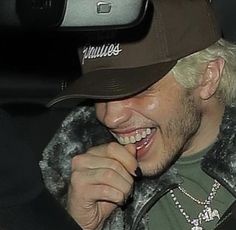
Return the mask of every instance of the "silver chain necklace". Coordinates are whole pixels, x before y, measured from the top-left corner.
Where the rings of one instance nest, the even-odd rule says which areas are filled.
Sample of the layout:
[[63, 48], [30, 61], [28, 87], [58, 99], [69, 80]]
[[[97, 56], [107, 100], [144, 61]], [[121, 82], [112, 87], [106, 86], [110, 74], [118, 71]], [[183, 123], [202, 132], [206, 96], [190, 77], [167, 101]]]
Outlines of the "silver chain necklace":
[[201, 225], [203, 222], [208, 222], [214, 220], [214, 218], [216, 218], [220, 219], [220, 215], [218, 210], [216, 209], [211, 210], [213, 209], [210, 206], [216, 194], [220, 187], [220, 184], [215, 180], [210, 193], [206, 199], [207, 200], [201, 201], [195, 198], [191, 195], [183, 188], [179, 186], [178, 189], [185, 195], [195, 202], [200, 205], [204, 205], [204, 206], [203, 210], [199, 213], [197, 217], [193, 219], [187, 214], [185, 210], [180, 203], [175, 195], [173, 190], [170, 190], [170, 193], [171, 197], [175, 204], [176, 208], [178, 208], [180, 212], [184, 217], [188, 223], [192, 225], [191, 230], [203, 230], [203, 226], [202, 228]]

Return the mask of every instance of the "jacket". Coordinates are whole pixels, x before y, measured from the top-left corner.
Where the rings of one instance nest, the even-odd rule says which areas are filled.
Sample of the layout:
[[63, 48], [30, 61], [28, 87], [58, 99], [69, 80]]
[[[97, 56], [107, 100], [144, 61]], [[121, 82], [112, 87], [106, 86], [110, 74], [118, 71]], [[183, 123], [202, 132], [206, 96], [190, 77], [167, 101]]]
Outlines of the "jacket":
[[[70, 176], [70, 168], [71, 158], [77, 154], [85, 152], [89, 147], [111, 141], [113, 138], [105, 127], [98, 122], [95, 117], [95, 112], [93, 107], [79, 107], [72, 111], [67, 118], [63, 121], [61, 126], [51, 141], [43, 152], [43, 158], [40, 164], [42, 171], [44, 180], [46, 185], [52, 194], [65, 206], [68, 183]], [[147, 224], [148, 217], [147, 212], [160, 198], [172, 189], [176, 187], [181, 180], [174, 165], [160, 176], [156, 176], [151, 178], [144, 178], [139, 181], [135, 181], [135, 188], [132, 202], [121, 208], [117, 208], [108, 219], [104, 226], [104, 230], [118, 229], [131, 230], [143, 230], [148, 229]], [[216, 143], [206, 155], [202, 162], [202, 170], [219, 182], [236, 198], [236, 107], [226, 107], [224, 115]], [[218, 223], [216, 230], [228, 230], [235, 229], [236, 223], [236, 201], [225, 213], [221, 218]]]

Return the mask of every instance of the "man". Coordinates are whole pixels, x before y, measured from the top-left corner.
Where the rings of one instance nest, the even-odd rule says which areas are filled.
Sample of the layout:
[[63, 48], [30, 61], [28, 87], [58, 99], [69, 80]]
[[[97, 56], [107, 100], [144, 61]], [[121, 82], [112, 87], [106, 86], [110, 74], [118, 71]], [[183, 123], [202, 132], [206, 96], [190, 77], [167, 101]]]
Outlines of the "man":
[[110, 132], [116, 140], [89, 148], [85, 154], [75, 156], [72, 161], [72, 170], [68, 194], [67, 209], [74, 219], [86, 230], [99, 229], [153, 229], [157, 230], [182, 229], [233, 229], [233, 205], [236, 196], [235, 139], [235, 110], [232, 106], [236, 96], [236, 46], [221, 39], [213, 13], [208, 1], [204, 0], [152, 0], [153, 14], [146, 35], [136, 41], [87, 46], [80, 52], [81, 62], [85, 74], [61, 96], [51, 102], [49, 106], [66, 99], [79, 98], [88, 98], [95, 99], [96, 117]]

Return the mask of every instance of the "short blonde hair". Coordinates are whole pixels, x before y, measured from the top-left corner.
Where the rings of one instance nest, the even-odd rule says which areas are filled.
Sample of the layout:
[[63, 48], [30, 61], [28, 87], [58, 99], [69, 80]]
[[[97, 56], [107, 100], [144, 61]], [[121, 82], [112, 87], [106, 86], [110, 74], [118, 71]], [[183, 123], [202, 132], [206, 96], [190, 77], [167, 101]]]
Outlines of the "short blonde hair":
[[225, 63], [220, 83], [216, 93], [217, 97], [227, 105], [230, 105], [235, 102], [236, 96], [236, 44], [230, 43], [223, 39], [221, 39], [209, 47], [203, 50], [183, 58], [178, 61], [176, 65], [172, 70], [177, 81], [185, 87], [189, 89], [193, 88], [197, 86], [199, 77], [204, 73], [206, 64], [209, 62], [214, 60], [220, 57], [224, 59]]

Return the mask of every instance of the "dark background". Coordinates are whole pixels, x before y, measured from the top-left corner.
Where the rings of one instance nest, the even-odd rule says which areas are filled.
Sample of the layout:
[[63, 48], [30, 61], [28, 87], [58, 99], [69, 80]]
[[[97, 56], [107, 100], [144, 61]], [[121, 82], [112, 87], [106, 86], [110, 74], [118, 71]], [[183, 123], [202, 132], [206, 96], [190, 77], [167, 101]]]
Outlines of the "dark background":
[[77, 33], [64, 33], [52, 31], [24, 31], [16, 29], [0, 28], [0, 99], [1, 107], [8, 111], [14, 118], [19, 129], [21, 130], [22, 136], [28, 143], [37, 155], [38, 159], [40, 159], [42, 151], [57, 129], [65, 116], [70, 112], [71, 108], [66, 108], [48, 109], [44, 106], [45, 102], [59, 93], [62, 81], [71, 81], [80, 76], [80, 67], [77, 55], [77, 48], [81, 41], [81, 36]]

